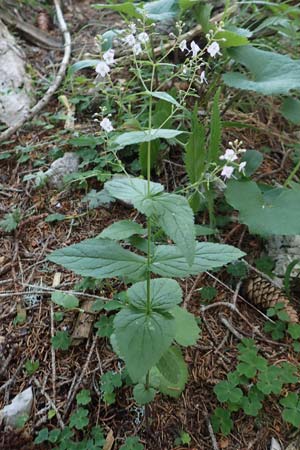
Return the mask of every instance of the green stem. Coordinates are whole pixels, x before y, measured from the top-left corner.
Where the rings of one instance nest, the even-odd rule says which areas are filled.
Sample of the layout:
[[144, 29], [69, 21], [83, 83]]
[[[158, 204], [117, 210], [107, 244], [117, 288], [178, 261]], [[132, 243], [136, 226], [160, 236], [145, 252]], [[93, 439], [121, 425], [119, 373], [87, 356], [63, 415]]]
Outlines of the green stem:
[[283, 186], [285, 187], [289, 186], [289, 185], [293, 178], [296, 174], [300, 167], [300, 159], [298, 162], [287, 179], [286, 180]]

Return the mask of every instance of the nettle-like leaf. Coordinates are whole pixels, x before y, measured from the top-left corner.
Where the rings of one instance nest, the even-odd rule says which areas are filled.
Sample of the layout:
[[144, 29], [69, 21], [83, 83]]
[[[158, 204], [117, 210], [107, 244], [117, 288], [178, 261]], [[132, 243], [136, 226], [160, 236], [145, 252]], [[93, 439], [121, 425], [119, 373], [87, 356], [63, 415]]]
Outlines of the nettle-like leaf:
[[51, 261], [61, 265], [74, 272], [80, 275], [99, 279], [117, 276], [122, 277], [133, 277], [134, 279], [144, 275], [146, 271], [146, 259], [129, 251], [124, 249], [117, 243], [108, 239], [88, 239], [76, 244], [55, 251], [47, 257]]
[[234, 72], [224, 74], [222, 78], [227, 85], [235, 88], [254, 91], [265, 95], [284, 94], [288, 94], [291, 90], [300, 88], [300, 60], [293, 60], [288, 55], [284, 55], [273, 52], [263, 51], [251, 46], [244, 46], [228, 50], [229, 55], [237, 62], [245, 66], [253, 77], [252, 80], [242, 73]]
[[171, 310], [171, 313], [175, 319], [176, 327], [175, 341], [180, 345], [184, 346], [188, 346], [193, 345], [197, 342], [200, 333], [200, 329], [193, 314], [190, 313], [185, 309], [178, 306]]
[[150, 371], [159, 374], [159, 391], [174, 398], [178, 398], [183, 390], [187, 381], [188, 375], [188, 369], [181, 352], [178, 347], [172, 346], [161, 358], [156, 367]]
[[144, 234], [146, 230], [139, 224], [130, 220], [122, 220], [113, 223], [102, 231], [97, 237], [100, 238], [105, 238], [115, 240], [123, 240], [128, 238], [134, 235], [139, 235]]
[[236, 260], [245, 254], [233, 246], [204, 242], [196, 242], [196, 250], [194, 263], [190, 267], [187, 263], [180, 249], [173, 245], [165, 246], [166, 245], [157, 246], [151, 264], [151, 269], [153, 272], [162, 276], [171, 277], [184, 277], [190, 275], [197, 274], [219, 267]]
[[123, 133], [110, 141], [110, 146], [116, 150], [119, 150], [125, 147], [130, 145], [139, 144], [145, 142], [150, 142], [154, 140], [162, 138], [167, 140], [169, 139], [173, 139], [183, 133], [183, 131], [171, 129], [166, 129], [160, 128], [162, 129], [155, 129], [140, 131], [135, 131], [127, 132]]
[[252, 386], [249, 391], [248, 396], [244, 396], [241, 400], [241, 406], [246, 414], [250, 416], [256, 417], [261, 409], [263, 405], [262, 406], [262, 401], [264, 397], [264, 394], [258, 390], [256, 386]]
[[267, 363], [266, 359], [258, 355], [256, 349], [249, 348], [242, 351], [244, 352], [237, 356], [240, 362], [237, 366], [237, 370], [239, 374], [247, 376], [249, 378], [253, 378], [256, 374], [258, 370], [263, 371], [267, 369]]
[[117, 178], [117, 179], [109, 181], [104, 185], [111, 195], [121, 200], [133, 203], [134, 207], [144, 214], [155, 218], [163, 230], [178, 245], [190, 265], [194, 259], [195, 243], [195, 234], [193, 213], [187, 201], [184, 197], [175, 194], [163, 193], [164, 187], [157, 183], [150, 183], [150, 192], [148, 196], [148, 181], [135, 178]]
[[243, 396], [243, 392], [240, 388], [236, 387], [229, 381], [224, 380], [220, 382], [214, 387], [214, 391], [217, 397], [220, 402], [227, 402], [229, 401], [233, 403], [239, 403]]
[[258, 376], [257, 387], [263, 394], [268, 395], [272, 393], [276, 394], [280, 394], [282, 388], [283, 382], [280, 376], [281, 369], [276, 366], [268, 366], [263, 372], [259, 372]]
[[[151, 308], [156, 311], [167, 311], [171, 309], [182, 300], [182, 291], [178, 283], [174, 280], [162, 278], [150, 280], [150, 294]], [[127, 292], [132, 306], [145, 311], [147, 295], [147, 281], [144, 282], [139, 282], [132, 285]]]
[[228, 184], [225, 194], [227, 202], [234, 208], [239, 211], [239, 221], [244, 224], [248, 225], [250, 232], [262, 235], [294, 235], [300, 233], [300, 192], [298, 189], [276, 188], [262, 192], [256, 183], [252, 181], [243, 182], [232, 180]]
[[135, 308], [127, 307], [122, 310], [115, 316], [114, 323], [115, 334], [117, 343], [120, 353], [126, 364], [131, 379], [135, 382], [140, 380], [147, 373], [149, 369], [155, 365], [170, 346], [175, 336], [175, 320], [170, 314], [166, 313], [163, 314], [153, 311], [149, 314]]

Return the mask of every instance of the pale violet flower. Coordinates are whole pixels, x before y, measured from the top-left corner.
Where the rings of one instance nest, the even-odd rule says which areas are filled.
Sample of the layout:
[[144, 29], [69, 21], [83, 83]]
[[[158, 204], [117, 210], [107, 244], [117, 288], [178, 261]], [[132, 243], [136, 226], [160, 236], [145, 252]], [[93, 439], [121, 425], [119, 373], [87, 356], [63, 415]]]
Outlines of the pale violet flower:
[[210, 56], [214, 58], [217, 54], [221, 55], [220, 51], [220, 47], [218, 43], [217, 42], [213, 42], [208, 46], [207, 51], [210, 55]]
[[186, 40], [182, 40], [179, 45], [179, 48], [182, 52], [189, 49], [187, 47], [187, 42]]
[[136, 32], [136, 25], [135, 23], [131, 23], [130, 25], [129, 23], [129, 28], [132, 34], [135, 34]]
[[136, 55], [140, 55], [138, 54], [142, 53], [142, 48], [140, 43], [135, 43], [132, 48], [133, 52]]
[[232, 162], [236, 160], [237, 158], [237, 156], [234, 150], [230, 149], [226, 149], [225, 154], [219, 157], [221, 158], [218, 159], [222, 160], [226, 160], [228, 162]]
[[193, 58], [196, 57], [200, 50], [200, 47], [193, 41], [191, 42], [191, 46], [192, 56]]
[[102, 128], [104, 131], [109, 132], [110, 132], [114, 130], [114, 129], [110, 120], [111, 119], [105, 118], [100, 122], [101, 129]]
[[232, 176], [234, 169], [235, 168], [231, 166], [227, 166], [225, 165], [222, 170], [221, 175], [222, 176], [223, 176], [228, 179]]
[[110, 68], [108, 64], [104, 61], [100, 61], [97, 65], [95, 69], [98, 74], [103, 78], [110, 72]]
[[208, 84], [208, 82], [206, 78], [205, 71], [202, 71], [200, 75], [200, 82], [201, 84], [205, 83]]
[[244, 173], [244, 170], [247, 163], [245, 162], [241, 162], [239, 165], [238, 171]]
[[145, 44], [149, 41], [149, 37], [147, 33], [146, 32], [142, 32], [137, 36], [139, 41], [141, 44]]
[[113, 49], [111, 49], [107, 50], [103, 55], [103, 58], [106, 63], [106, 64], [111, 65], [115, 63], [114, 59], [114, 55], [115, 53]]
[[125, 43], [132, 47], [133, 46], [135, 45], [136, 41], [136, 39], [134, 35], [132, 34], [130, 34], [126, 36], [123, 40]]

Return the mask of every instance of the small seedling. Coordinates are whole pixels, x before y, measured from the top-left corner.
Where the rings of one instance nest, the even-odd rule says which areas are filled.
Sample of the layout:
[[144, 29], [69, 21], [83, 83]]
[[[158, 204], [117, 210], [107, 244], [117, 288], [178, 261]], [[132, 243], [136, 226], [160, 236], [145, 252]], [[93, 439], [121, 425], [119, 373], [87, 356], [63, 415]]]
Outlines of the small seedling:
[[53, 348], [57, 350], [68, 350], [71, 344], [71, 339], [68, 332], [64, 331], [57, 331], [55, 335], [53, 336], [51, 340]]
[[31, 360], [27, 360], [24, 365], [25, 368], [28, 375], [33, 375], [39, 368], [39, 361], [37, 360], [35, 361]]

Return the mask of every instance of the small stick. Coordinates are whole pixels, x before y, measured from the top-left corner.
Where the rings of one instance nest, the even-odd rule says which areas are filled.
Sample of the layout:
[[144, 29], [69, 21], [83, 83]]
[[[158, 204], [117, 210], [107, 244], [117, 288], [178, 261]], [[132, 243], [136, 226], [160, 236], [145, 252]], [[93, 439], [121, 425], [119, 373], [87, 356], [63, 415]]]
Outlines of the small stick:
[[52, 400], [48, 394], [42, 386], [36, 377], [32, 377], [33, 381], [40, 391], [43, 396], [44, 394], [44, 396], [50, 405], [53, 410], [55, 411], [57, 419], [61, 429], [65, 429], [65, 425], [63, 421], [60, 413], [57, 408], [55, 404]]
[[238, 340], [242, 340], [244, 337], [243, 335], [239, 333], [227, 319], [226, 317], [225, 317], [221, 314], [219, 314], [219, 317], [221, 322]]
[[[55, 403], [56, 395], [56, 359], [55, 350], [52, 344], [51, 347], [51, 356], [52, 376], [52, 384], [53, 400]], [[51, 338], [55, 337], [54, 336], [54, 311], [53, 304], [51, 301], [50, 309], [50, 313], [51, 331]]]
[[191, 289], [190, 290], [188, 294], [185, 298], [183, 303], [183, 307], [186, 308], [187, 305], [191, 299], [192, 296], [200, 280], [203, 275], [203, 273], [200, 273], [196, 278]]
[[212, 444], [213, 448], [213, 450], [219, 450], [219, 448], [212, 426], [208, 416], [206, 414], [205, 419], [205, 420], [207, 424], [208, 429]]
[[15, 348], [16, 347], [12, 346], [8, 355], [1, 368], [0, 369], [0, 375], [2, 375], [6, 370], [15, 352]]
[[0, 392], [6, 389], [12, 384], [13, 384], [18, 374], [22, 368], [25, 360], [25, 358], [23, 358], [19, 364], [15, 372], [9, 380], [0, 387]]
[[94, 338], [90, 349], [86, 360], [81, 373], [72, 392], [70, 396], [67, 404], [64, 411], [64, 416], [65, 418], [74, 398], [78, 390], [84, 376], [86, 372], [91, 358], [97, 342], [98, 338], [98, 336], [94, 336]]

